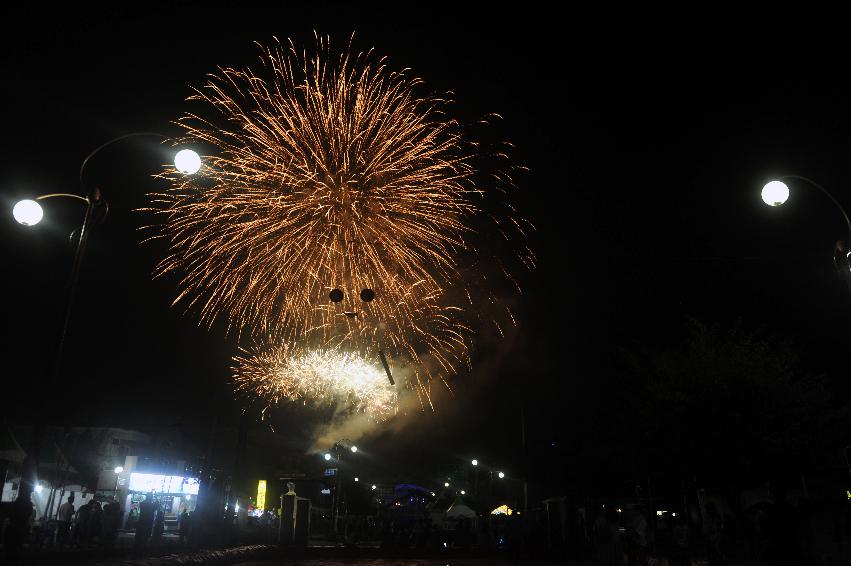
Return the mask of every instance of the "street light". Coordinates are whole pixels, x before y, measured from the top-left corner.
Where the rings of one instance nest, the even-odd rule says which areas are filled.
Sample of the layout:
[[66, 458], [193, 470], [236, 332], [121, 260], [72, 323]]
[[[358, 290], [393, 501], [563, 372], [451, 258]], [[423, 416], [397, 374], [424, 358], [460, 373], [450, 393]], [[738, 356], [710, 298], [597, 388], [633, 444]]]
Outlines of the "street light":
[[202, 162], [200, 156], [194, 151], [190, 149], [182, 149], [176, 153], [174, 160], [175, 167], [180, 172], [186, 174], [195, 174], [200, 170]]
[[16, 221], [25, 226], [33, 226], [39, 223], [43, 217], [43, 210], [37, 201], [28, 199], [17, 202], [13, 209], [13, 215]]
[[767, 183], [763, 188], [761, 192], [761, 196], [764, 203], [770, 206], [780, 206], [786, 202], [790, 193], [788, 186], [783, 181], [775, 180]]
[[790, 190], [784, 180], [792, 179], [802, 181], [819, 190], [831, 200], [843, 217], [849, 234], [848, 241], [836, 240], [833, 257], [835, 267], [848, 286], [851, 292], [851, 252], [848, 247], [851, 243], [851, 221], [846, 211], [835, 197], [823, 186], [808, 178], [797, 175], [786, 175], [769, 182], [762, 189], [762, 199], [767, 205], [775, 207], [782, 205], [786, 202], [790, 194]]
[[350, 449], [352, 453], [356, 453], [358, 450], [357, 446], [353, 445], [352, 445]]
[[[25, 226], [34, 226], [42, 220], [44, 215], [43, 209], [38, 201], [58, 197], [71, 198], [86, 203], [86, 211], [78, 234], [74, 233], [76, 247], [68, 285], [63, 322], [59, 333], [52, 365], [46, 377], [46, 383], [40, 384], [48, 393], [47, 405], [52, 405], [52, 387], [57, 380], [68, 326], [73, 306], [80, 269], [86, 245], [94, 218], [95, 209], [109, 210], [98, 187], [87, 189], [83, 179], [86, 167], [92, 158], [105, 148], [117, 142], [131, 137], [152, 136], [168, 139], [168, 137], [158, 133], [144, 132], [135, 132], [117, 137], [102, 144], [89, 153], [82, 162], [79, 171], [80, 185], [86, 190], [84, 195], [69, 193], [54, 193], [42, 195], [33, 199], [25, 199], [15, 204], [12, 213], [16, 221]], [[22, 465], [22, 487], [18, 493], [18, 500], [24, 505], [28, 504], [30, 494], [34, 488], [45, 425], [45, 421], [41, 420], [34, 425], [30, 448]], [[181, 151], [181, 162], [174, 164], [178, 169], [187, 173], [191, 172], [190, 162], [198, 160], [199, 164], [192, 172], [196, 172], [200, 167], [200, 156], [190, 150], [184, 150], [192, 153]], [[52, 407], [48, 406], [47, 412], [52, 414]]]
[[116, 474], [120, 474], [123, 473], [124, 469], [123, 466], [116, 466], [114, 469], [114, 473]]
[[471, 462], [471, 463], [473, 466], [477, 466], [478, 465], [478, 461], [477, 459], [473, 459]]
[[332, 458], [331, 454], [330, 453], [326, 453], [324, 454], [324, 458], [326, 461], [330, 461]]
[[504, 472], [500, 471], [498, 473], [498, 477], [501, 479], [503, 479], [505, 476]]

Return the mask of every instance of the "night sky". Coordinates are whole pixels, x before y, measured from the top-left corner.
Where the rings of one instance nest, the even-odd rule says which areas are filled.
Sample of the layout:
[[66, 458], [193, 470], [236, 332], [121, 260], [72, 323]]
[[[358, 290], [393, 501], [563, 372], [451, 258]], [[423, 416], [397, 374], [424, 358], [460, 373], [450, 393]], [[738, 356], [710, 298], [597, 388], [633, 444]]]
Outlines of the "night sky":
[[[43, 410], [38, 380], [52, 354], [72, 255], [68, 235], [82, 217], [83, 206], [58, 200], [46, 203], [46, 221], [36, 229], [21, 228], [10, 215], [16, 200], [51, 192], [80, 192], [77, 169], [88, 152], [110, 138], [133, 131], [180, 132], [171, 122], [186, 110], [185, 98], [217, 67], [255, 65], [258, 52], [252, 41], [268, 42], [273, 36], [311, 45], [314, 29], [342, 45], [354, 31], [356, 49], [374, 48], [396, 68], [411, 67], [435, 92], [454, 91], [459, 119], [470, 121], [494, 111], [503, 117], [499, 131], [517, 147], [516, 159], [531, 171], [518, 179], [517, 208], [538, 227], [530, 242], [539, 259], [538, 270], [520, 277], [526, 292], [518, 305], [519, 325], [506, 340], [481, 342], [473, 373], [453, 380], [454, 397], [441, 400], [437, 413], [408, 416], [404, 425], [375, 430], [363, 444], [389, 462], [416, 462], [442, 456], [510, 461], [517, 453], [521, 404], [536, 446], [559, 445], [580, 422], [574, 416], [607, 402], [594, 384], [613, 367], [617, 352], [634, 344], [671, 344], [680, 340], [687, 316], [724, 327], [737, 323], [794, 341], [807, 372], [828, 374], [840, 399], [851, 394], [845, 367], [851, 299], [832, 268], [833, 243], [848, 233], [839, 211], [819, 192], [798, 184], [785, 208], [769, 209], [758, 199], [762, 184], [776, 175], [792, 173], [814, 178], [849, 206], [851, 127], [850, 46], [842, 14], [810, 8], [802, 12], [766, 5], [757, 10], [625, 11], [568, 4], [557, 13], [547, 6], [517, 3], [506, 9], [490, 3], [458, 12], [458, 3], [373, 7], [324, 3], [178, 3], [165, 9], [148, 6], [72, 10], [16, 7], [8, 17], [0, 51], [3, 127], [0, 178], [3, 214], [0, 220], [5, 308], [3, 409], [20, 423]], [[159, 186], [151, 176], [167, 158], [153, 139], [120, 143], [101, 153], [87, 171], [87, 180], [101, 187], [111, 208], [106, 222], [92, 232], [61, 371], [66, 410], [75, 423], [135, 425], [209, 421], [215, 413], [234, 423], [238, 412], [227, 381], [236, 343], [220, 326], [199, 329], [195, 315], [169, 306], [177, 290], [171, 279], [151, 281], [150, 274], [162, 251], [157, 244], [140, 245], [145, 193]], [[308, 427], [294, 427], [295, 446], [309, 448]]]

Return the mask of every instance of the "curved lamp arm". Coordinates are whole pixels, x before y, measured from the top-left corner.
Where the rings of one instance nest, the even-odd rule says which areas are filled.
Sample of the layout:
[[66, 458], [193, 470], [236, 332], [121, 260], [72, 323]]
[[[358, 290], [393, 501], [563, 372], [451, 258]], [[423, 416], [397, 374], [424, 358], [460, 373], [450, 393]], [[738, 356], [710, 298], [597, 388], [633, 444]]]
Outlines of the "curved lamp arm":
[[154, 132], [132, 132], [134, 133], [125, 134], [110, 140], [102, 144], [93, 150], [83, 161], [81, 165], [79, 174], [80, 184], [84, 187], [83, 178], [85, 168], [90, 160], [103, 149], [117, 142], [131, 137], [148, 136], [158, 137], [164, 139], [169, 139], [168, 136]]
[[83, 201], [88, 204], [89, 200], [87, 198], [80, 195], [67, 193], [55, 193], [51, 194], [48, 194], [35, 197], [35, 200], [40, 200], [57, 197], [65, 197], [72, 198]]
[[826, 189], [821, 185], [809, 178], [794, 174], [792, 175], [784, 175], [778, 179], [780, 180], [787, 179], [795, 179], [803, 181], [818, 189], [828, 197], [836, 206], [842, 214], [849, 232], [849, 240], [851, 240], [851, 221], [846, 211], [834, 196]]

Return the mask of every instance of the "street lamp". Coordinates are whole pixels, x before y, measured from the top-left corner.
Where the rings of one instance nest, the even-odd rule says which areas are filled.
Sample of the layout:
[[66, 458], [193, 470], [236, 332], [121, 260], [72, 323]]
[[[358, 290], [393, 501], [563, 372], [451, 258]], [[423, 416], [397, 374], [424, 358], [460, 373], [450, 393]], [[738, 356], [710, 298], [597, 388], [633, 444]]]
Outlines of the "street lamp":
[[471, 462], [471, 463], [473, 466], [477, 466], [478, 465], [478, 461], [477, 459], [473, 459]]
[[[82, 162], [79, 172], [80, 185], [86, 190], [84, 195], [69, 193], [51, 193], [20, 201], [14, 205], [12, 213], [16, 221], [25, 226], [35, 226], [43, 219], [44, 213], [39, 201], [51, 198], [62, 197], [75, 199], [86, 204], [86, 209], [78, 235], [74, 233], [76, 247], [68, 285], [63, 322], [59, 333], [52, 366], [43, 386], [48, 395], [47, 404], [52, 405], [51, 393], [58, 376], [68, 326], [73, 307], [77, 282], [88, 237], [95, 218], [95, 210], [103, 208], [104, 214], [108, 208], [98, 187], [87, 189], [83, 179], [86, 167], [92, 158], [105, 148], [117, 142], [131, 137], [152, 136], [170, 139], [162, 134], [147, 132], [136, 132], [117, 137], [102, 144], [89, 153]], [[39, 455], [44, 434], [45, 424], [43, 419], [34, 424], [30, 448], [22, 465], [22, 486], [18, 494], [18, 499], [23, 505], [27, 505], [35, 483], [39, 460]], [[197, 172], [200, 168], [200, 157], [192, 150], [179, 151], [181, 163], [175, 162], [175, 167], [186, 174]], [[52, 407], [48, 407], [47, 412], [52, 414]], [[192, 164], [197, 161], [197, 167]]]
[[326, 453], [324, 454], [324, 458], [326, 461], [330, 461], [332, 458], [331, 454], [330, 453]]
[[353, 445], [352, 445], [350, 449], [352, 453], [356, 453], [358, 450], [357, 446]]
[[504, 472], [500, 471], [498, 473], [498, 477], [501, 479], [503, 479], [505, 476]]
[[790, 190], [784, 180], [792, 179], [804, 182], [820, 191], [830, 199], [842, 215], [845, 221], [849, 236], [848, 241], [837, 240], [834, 249], [833, 259], [835, 267], [848, 286], [851, 292], [851, 252], [848, 247], [851, 243], [851, 221], [846, 211], [835, 197], [823, 186], [808, 178], [797, 175], [786, 175], [769, 182], [764, 186], [761, 193], [763, 202], [770, 206], [776, 207], [785, 204], [790, 194]]

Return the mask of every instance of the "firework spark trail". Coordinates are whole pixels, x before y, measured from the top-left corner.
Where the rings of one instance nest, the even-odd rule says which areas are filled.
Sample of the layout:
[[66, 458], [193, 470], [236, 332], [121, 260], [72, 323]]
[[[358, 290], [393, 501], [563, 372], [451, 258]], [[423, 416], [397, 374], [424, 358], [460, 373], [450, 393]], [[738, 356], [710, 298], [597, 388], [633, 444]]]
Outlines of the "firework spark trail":
[[384, 375], [383, 371], [357, 354], [333, 351], [314, 351], [306, 352], [284, 346], [280, 348], [254, 352], [243, 350], [234, 360], [233, 374], [237, 391], [253, 398], [260, 398], [265, 406], [263, 412], [285, 400], [308, 403], [329, 404], [340, 402], [354, 411], [364, 413], [374, 421], [382, 421], [396, 413], [398, 397], [395, 388], [390, 385]]
[[[265, 342], [267, 348], [289, 344], [288, 356], [305, 355], [311, 350], [349, 352], [372, 360], [381, 346], [392, 355], [422, 367], [413, 373], [414, 390], [428, 404], [428, 383], [469, 367], [472, 331], [469, 319], [477, 314], [449, 294], [467, 285], [462, 276], [461, 257], [478, 257], [473, 217], [501, 221], [491, 212], [481, 215], [481, 200], [510, 186], [510, 178], [499, 171], [485, 184], [477, 169], [478, 145], [466, 139], [457, 122], [446, 118], [448, 99], [417, 95], [421, 80], [388, 70], [385, 59], [373, 60], [371, 53], [333, 57], [327, 40], [318, 38], [314, 55], [277, 43], [261, 49], [262, 72], [223, 68], [190, 98], [200, 109], [179, 120], [186, 133], [180, 143], [212, 147], [199, 177], [185, 176], [168, 167], [161, 175], [171, 186], [153, 195], [150, 210], [161, 218], [153, 238], [166, 238], [170, 251], [155, 269], [155, 276], [177, 273], [180, 290], [175, 302], [197, 311], [206, 325], [225, 317], [232, 332]], [[520, 235], [528, 226], [509, 209], [500, 211]], [[336, 287], [344, 291], [344, 301], [330, 304], [327, 293]], [[360, 302], [361, 289], [374, 289], [376, 300]], [[532, 254], [523, 252], [522, 261], [534, 261]], [[511, 239], [500, 227], [496, 229], [505, 240]]]

